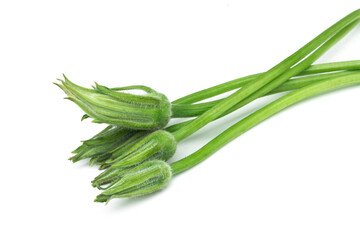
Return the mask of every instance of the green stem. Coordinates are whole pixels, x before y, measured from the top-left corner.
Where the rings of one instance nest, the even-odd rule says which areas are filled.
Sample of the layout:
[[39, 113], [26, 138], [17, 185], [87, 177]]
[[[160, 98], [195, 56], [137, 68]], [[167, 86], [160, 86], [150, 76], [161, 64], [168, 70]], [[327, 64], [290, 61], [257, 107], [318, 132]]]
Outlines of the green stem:
[[[351, 74], [356, 71], [343, 71], [341, 72], [337, 72], [315, 75], [308, 76], [291, 79], [280, 86], [276, 88], [264, 95], [265, 96], [287, 91], [295, 90], [302, 87], [306, 86], [315, 82], [330, 78], [341, 76], [345, 76]], [[200, 115], [208, 110], [226, 98], [215, 100], [207, 102], [194, 104], [172, 104], [172, 118], [180, 118], [195, 117]]]
[[[189, 104], [197, 102], [219, 95], [241, 87], [252, 81], [256, 80], [262, 73], [255, 74], [239, 78], [199, 91], [193, 93], [180, 98], [172, 102], [172, 104]], [[301, 72], [298, 76], [329, 72], [339, 71], [343, 71], [360, 70], [360, 60], [355, 60], [353, 61], [346, 61], [329, 63], [317, 64], [311, 66], [307, 69]]]
[[[326, 74], [318, 75], [314, 76], [310, 76], [302, 78], [295, 79], [290, 81], [290, 80], [267, 94], [268, 95], [276, 93], [281, 92], [299, 89], [300, 88], [322, 80], [331, 79], [342, 76], [347, 76], [357, 72], [359, 71], [351, 71], [349, 72], [342, 72]], [[195, 115], [203, 113], [216, 104], [222, 100], [218, 100], [206, 103], [196, 104], [198, 107], [197, 109], [193, 109], [189, 112], [189, 116], [192, 112], [194, 116]], [[170, 126], [165, 129], [169, 132], [174, 132], [182, 128], [194, 120], [188, 120]], [[219, 118], [222, 117], [221, 115]]]
[[[245, 85], [239, 90], [231, 95], [225, 100], [221, 102], [194, 120], [184, 127], [174, 132], [173, 134], [176, 140], [180, 141], [187, 137], [223, 114], [241, 101], [266, 85], [287, 71], [291, 67], [297, 63], [320, 46], [332, 36], [344, 28], [356, 22], [360, 17], [360, 8], [339, 21], [323, 32], [304, 46], [284, 60], [252, 82]], [[344, 35], [341, 31], [338, 36]], [[308, 67], [308, 66], [297, 72], [298, 73]], [[292, 77], [291, 75], [288, 79]]]
[[252, 114], [238, 122], [223, 132], [197, 151], [190, 155], [178, 161], [171, 164], [172, 169], [174, 174], [182, 172], [196, 165], [204, 160], [229, 142], [278, 112], [296, 103], [305, 99], [326, 91], [345, 86], [360, 83], [360, 73], [354, 73], [350, 75], [339, 77], [333, 79], [320, 81], [292, 92], [278, 99]]

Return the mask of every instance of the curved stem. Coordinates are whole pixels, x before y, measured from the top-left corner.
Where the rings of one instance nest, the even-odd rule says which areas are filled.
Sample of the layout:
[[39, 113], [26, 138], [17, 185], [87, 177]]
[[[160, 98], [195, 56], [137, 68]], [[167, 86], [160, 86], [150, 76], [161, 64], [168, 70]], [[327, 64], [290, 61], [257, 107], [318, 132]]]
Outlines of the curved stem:
[[[221, 102], [206, 112], [184, 127], [174, 132], [173, 134], [176, 140], [180, 141], [192, 134], [213, 120], [217, 118], [249, 96], [268, 84], [275, 87], [279, 86], [271, 83], [271, 81], [275, 79], [284, 73], [286, 73], [290, 68], [316, 49], [335, 34], [338, 34], [333, 37], [335, 43], [342, 38], [349, 30], [340, 31], [345, 28], [354, 27], [360, 17], [360, 8], [339, 21], [323, 32], [304, 46], [284, 60], [252, 82], [246, 85], [236, 92], [231, 95], [225, 100]], [[300, 70], [293, 75], [288, 77], [288, 79], [310, 66], [313, 62], [310, 62], [309, 66], [306, 66], [302, 69], [296, 69]], [[327, 43], [332, 41], [331, 38]]]
[[329, 90], [349, 85], [360, 83], [360, 73], [354, 73], [350, 75], [339, 77], [329, 80], [325, 80], [318, 82], [312, 84], [290, 93], [285, 96], [278, 99], [252, 114], [238, 122], [223, 132], [197, 151], [190, 155], [174, 163], [170, 164], [174, 174], [182, 172], [196, 165], [204, 160], [229, 142], [255, 126], [273, 115], [286, 108], [298, 102], [315, 95]]

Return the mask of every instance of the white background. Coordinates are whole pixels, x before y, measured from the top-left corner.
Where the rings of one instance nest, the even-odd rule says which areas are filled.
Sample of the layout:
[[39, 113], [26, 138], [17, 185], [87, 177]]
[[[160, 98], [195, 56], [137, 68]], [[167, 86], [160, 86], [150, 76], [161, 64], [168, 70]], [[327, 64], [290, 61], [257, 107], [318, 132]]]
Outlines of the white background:
[[[165, 190], [147, 197], [112, 201], [106, 206], [92, 201], [99, 192], [91, 187], [90, 182], [100, 171], [88, 167], [86, 161], [74, 164], [67, 160], [72, 149], [104, 127], [80, 120], [82, 113], [76, 105], [63, 99], [64, 93], [51, 83], [63, 73], [76, 83], [89, 87], [95, 81], [110, 87], [138, 84], [148, 85], [165, 94], [172, 100], [194, 91], [245, 75], [265, 71], [289, 55], [339, 19], [360, 7], [359, 1], [273, 1], [185, 1], [37, 1], [4, 1], [0, 1], [1, 154], [1, 196], [0, 201], [1, 239], [251, 239], [360, 239], [360, 158], [359, 154], [360, 118], [360, 87], [349, 88], [311, 99], [288, 109], [263, 123], [226, 146], [200, 165], [174, 178]], [[172, 162], [189, 154], [230, 125], [259, 106], [261, 100], [219, 122], [212, 124], [180, 144]], [[360, 28], [358, 28], [317, 62], [323, 62], [360, 59]]]

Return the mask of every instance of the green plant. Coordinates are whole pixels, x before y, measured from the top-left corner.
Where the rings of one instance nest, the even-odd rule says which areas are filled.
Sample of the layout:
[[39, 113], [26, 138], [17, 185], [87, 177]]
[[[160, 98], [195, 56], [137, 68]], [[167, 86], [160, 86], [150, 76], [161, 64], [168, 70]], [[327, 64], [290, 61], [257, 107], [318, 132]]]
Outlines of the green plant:
[[[90, 165], [96, 164], [105, 170], [92, 181], [92, 185], [104, 191], [96, 198], [96, 202], [107, 202], [114, 198], [141, 196], [161, 189], [167, 185], [173, 175], [184, 171], [204, 160], [231, 140], [235, 138], [281, 110], [302, 100], [322, 92], [348, 85], [360, 83], [360, 61], [352, 61], [312, 65], [315, 61], [339, 41], [360, 22], [360, 9], [345, 17], [327, 29], [297, 51], [266, 72], [260, 73], [237, 79], [185, 96], [170, 103], [165, 95], [161, 94], [146, 86], [133, 86], [117, 88], [109, 88], [96, 84], [94, 89], [87, 89], [74, 84], [65, 77], [58, 86], [67, 94], [68, 98], [81, 107], [85, 113], [84, 118], [93, 117], [93, 122], [111, 124], [102, 131], [93, 137], [85, 141], [74, 151], [75, 155], [70, 158], [74, 163], [82, 159], [90, 158]], [[185, 139], [209, 123], [227, 115], [232, 112], [263, 96], [287, 91], [291, 92], [245, 118], [226, 130], [196, 152], [183, 159], [169, 165], [165, 162], [172, 157], [176, 150], [177, 143]], [[198, 102], [235, 89], [235, 92], [224, 98], [202, 103]], [[166, 126], [171, 118], [178, 118], [197, 117], [171, 126]], [[126, 90], [142, 90], [145, 94], [130, 94]]]

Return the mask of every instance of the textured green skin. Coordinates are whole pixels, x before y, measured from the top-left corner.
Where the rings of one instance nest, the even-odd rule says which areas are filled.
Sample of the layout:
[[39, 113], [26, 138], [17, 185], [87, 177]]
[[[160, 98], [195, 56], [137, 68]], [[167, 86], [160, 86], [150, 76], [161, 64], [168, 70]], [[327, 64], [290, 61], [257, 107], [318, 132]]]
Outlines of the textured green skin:
[[162, 189], [168, 184], [171, 179], [172, 175], [172, 171], [169, 165], [165, 162], [156, 160], [143, 163], [132, 169], [126, 173], [118, 180], [113, 183], [107, 188], [101, 194], [96, 197], [95, 202], [107, 202], [114, 198], [123, 198], [136, 197], [144, 195], [149, 194]]
[[92, 182], [92, 186], [94, 187], [98, 187], [99, 189], [103, 189], [99, 186], [113, 182], [118, 179], [122, 177], [124, 174], [130, 170], [132, 169], [130, 168], [113, 168], [102, 172], [101, 174], [96, 177], [95, 178]]
[[104, 163], [111, 166], [95, 178], [92, 182], [93, 186], [97, 186], [96, 187], [112, 182], [118, 178], [121, 178], [123, 173], [132, 168], [138, 165], [148, 161], [157, 160], [166, 161], [172, 157], [175, 153], [177, 144], [172, 134], [166, 131], [162, 130], [158, 130], [147, 135], [137, 140], [135, 144], [130, 148], [124, 152], [118, 157], [114, 159], [109, 159]]
[[160, 99], [160, 104], [158, 114], [155, 119], [155, 122], [157, 122], [156, 127], [156, 129], [160, 129], [166, 126], [170, 120], [172, 114], [171, 109], [171, 104], [167, 97], [163, 94], [158, 94], [158, 96]]
[[75, 162], [80, 161], [78, 160], [89, 158], [93, 159], [94, 158], [98, 158], [106, 154], [106, 155], [114, 149], [120, 144], [125, 141], [133, 135], [137, 131], [130, 131], [126, 129], [122, 128], [116, 128], [109, 126], [100, 133], [92, 138], [83, 142], [83, 144], [74, 151], [75, 155], [69, 159]]
[[[93, 122], [100, 123], [105, 123], [126, 128], [138, 130], [154, 130], [162, 128], [169, 122], [171, 114], [171, 105], [166, 96], [144, 86], [138, 86], [119, 88], [115, 90], [96, 84], [95, 89], [89, 89], [81, 87], [71, 82], [64, 76], [65, 81], [61, 80], [61, 84], [55, 84], [58, 86], [68, 95], [68, 99], [77, 104], [89, 117], [93, 118]], [[127, 93], [117, 92], [121, 90], [127, 90], [130, 89], [137, 89], [146, 91], [146, 95], [136, 95]]]
[[111, 168], [119, 168], [129, 167], [140, 164], [144, 161], [147, 161], [155, 159], [162, 160], [166, 161], [175, 153], [177, 144], [172, 134], [166, 131], [162, 130], [158, 130], [149, 134], [139, 141], [130, 149], [119, 157], [115, 159], [108, 160], [107, 163], [112, 164]]

